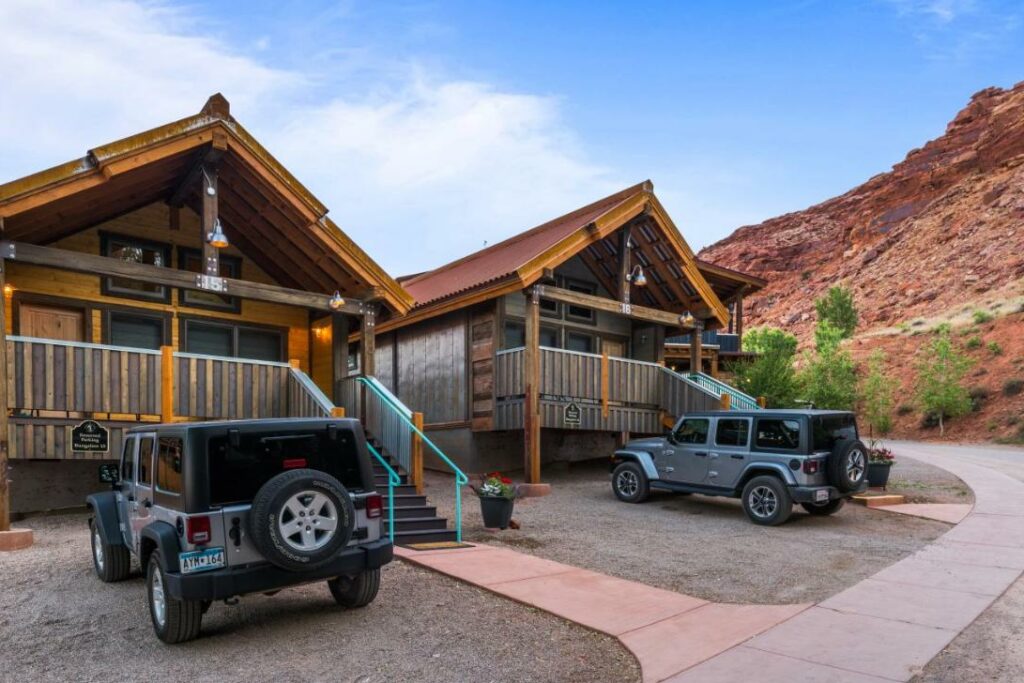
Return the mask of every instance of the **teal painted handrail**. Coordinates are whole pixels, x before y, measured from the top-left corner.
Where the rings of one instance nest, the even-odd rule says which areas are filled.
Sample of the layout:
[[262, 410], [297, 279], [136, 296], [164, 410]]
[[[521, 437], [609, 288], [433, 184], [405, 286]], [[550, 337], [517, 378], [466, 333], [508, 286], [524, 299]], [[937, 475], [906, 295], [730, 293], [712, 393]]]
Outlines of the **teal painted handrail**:
[[462, 543], [461, 494], [461, 488], [469, 482], [467, 475], [436, 446], [405, 414], [408, 409], [403, 405], [398, 404], [398, 400], [387, 395], [376, 386], [378, 383], [374, 378], [358, 377], [356, 381], [360, 382], [370, 389], [397, 413], [402, 420], [409, 426], [453, 472], [455, 476], [455, 515], [456, 541]]
[[688, 378], [704, 388], [719, 394], [727, 394], [731, 397], [730, 408], [736, 410], [758, 410], [761, 408], [756, 399], [723, 382], [703, 373], [689, 373]]
[[367, 443], [367, 447], [371, 453], [386, 470], [388, 474], [388, 500], [389, 498], [388, 511], [389, 539], [394, 543], [394, 486], [400, 485], [401, 481], [400, 477], [397, 473], [371, 444]]

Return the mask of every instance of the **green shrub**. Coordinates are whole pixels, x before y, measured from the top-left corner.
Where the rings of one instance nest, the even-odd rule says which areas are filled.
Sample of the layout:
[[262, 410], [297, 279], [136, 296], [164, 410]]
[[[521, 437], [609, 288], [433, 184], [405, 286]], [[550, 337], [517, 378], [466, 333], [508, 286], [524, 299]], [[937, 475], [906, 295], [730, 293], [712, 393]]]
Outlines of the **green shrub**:
[[829, 289], [825, 296], [816, 300], [815, 305], [819, 323], [827, 322], [839, 331], [841, 339], [851, 338], [858, 324], [858, 312], [854, 302], [852, 292], [847, 288], [840, 286], [834, 286]]
[[995, 341], [991, 341], [987, 344], [987, 348], [992, 355], [1002, 355], [1003, 351], [1002, 347]]
[[975, 387], [972, 387], [968, 392], [971, 402], [971, 412], [978, 412], [982, 407], [986, 399], [990, 396], [990, 391], [984, 387], [979, 386]]
[[972, 315], [973, 321], [977, 324], [983, 324], [989, 322], [993, 320], [993, 315], [986, 311], [978, 309], [974, 311]]
[[1007, 380], [1003, 383], [1002, 391], [1005, 396], [1014, 396], [1020, 394], [1024, 389], [1024, 380], [1015, 378]]
[[886, 375], [885, 370], [885, 354], [880, 350], [876, 350], [871, 355], [868, 361], [868, 371], [861, 384], [860, 395], [863, 406], [863, 412], [873, 438], [876, 431], [880, 437], [886, 435], [892, 430], [892, 411], [894, 388], [892, 383]]
[[967, 349], [972, 349], [980, 348], [982, 344], [982, 339], [976, 335], [966, 340], [965, 345]]
[[797, 341], [795, 336], [775, 328], [756, 328], [748, 331], [743, 338], [743, 350], [758, 354], [755, 358], [733, 364], [730, 368], [735, 374], [737, 387], [749, 395], [765, 397], [768, 407], [777, 408], [787, 408], [795, 405], [799, 389], [793, 363], [796, 355]]
[[844, 332], [827, 320], [820, 320], [815, 330], [815, 353], [806, 355], [806, 363], [798, 378], [805, 399], [819, 409], [852, 410], [857, 400], [857, 384], [856, 367], [849, 352], [841, 347]]
[[921, 350], [916, 366], [918, 373], [916, 384], [918, 402], [928, 419], [934, 416], [940, 429], [940, 434], [944, 434], [945, 419], [958, 417], [971, 410], [972, 400], [962, 382], [973, 361], [962, 354], [952, 343], [948, 329], [940, 332], [932, 342]]

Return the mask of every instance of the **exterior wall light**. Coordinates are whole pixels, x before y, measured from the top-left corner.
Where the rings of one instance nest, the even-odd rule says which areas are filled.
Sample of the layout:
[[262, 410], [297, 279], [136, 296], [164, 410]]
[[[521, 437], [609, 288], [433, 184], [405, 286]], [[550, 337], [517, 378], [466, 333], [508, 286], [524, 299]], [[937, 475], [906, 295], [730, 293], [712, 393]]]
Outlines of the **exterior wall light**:
[[206, 240], [208, 244], [219, 249], [229, 247], [229, 242], [224, 232], [219, 218], [217, 218], [212, 232], [208, 234]]
[[636, 265], [626, 277], [626, 281], [636, 286], [641, 287], [645, 286], [647, 282], [646, 278], [640, 265]]
[[693, 326], [695, 318], [689, 311], [687, 311], [679, 317], [680, 323], [687, 326]]
[[329, 307], [333, 310], [338, 310], [342, 308], [345, 304], [345, 300], [340, 294], [340, 292], [336, 290], [332, 296], [328, 303]]

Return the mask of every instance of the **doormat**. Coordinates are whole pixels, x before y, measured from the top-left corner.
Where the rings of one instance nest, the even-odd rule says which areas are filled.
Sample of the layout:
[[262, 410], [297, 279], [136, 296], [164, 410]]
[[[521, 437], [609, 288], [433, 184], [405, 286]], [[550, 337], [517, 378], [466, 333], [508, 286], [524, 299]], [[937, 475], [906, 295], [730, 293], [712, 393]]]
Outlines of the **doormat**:
[[447, 541], [443, 542], [434, 542], [414, 543], [403, 546], [413, 550], [420, 551], [447, 549], [454, 549], [476, 547], [468, 543], [463, 543], [452, 541]]

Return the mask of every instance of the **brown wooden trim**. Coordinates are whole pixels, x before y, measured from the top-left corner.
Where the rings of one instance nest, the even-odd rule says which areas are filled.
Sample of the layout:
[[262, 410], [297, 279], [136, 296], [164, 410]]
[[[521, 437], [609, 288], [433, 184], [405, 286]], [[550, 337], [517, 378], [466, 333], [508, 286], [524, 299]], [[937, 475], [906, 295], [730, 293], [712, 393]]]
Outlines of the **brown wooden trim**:
[[602, 297], [574, 292], [569, 290], [542, 285], [536, 285], [540, 295], [561, 301], [621, 315], [631, 318], [656, 323], [674, 328], [687, 328], [676, 314], [640, 306], [632, 306], [625, 307], [623, 303]]
[[[198, 290], [178, 288], [178, 306], [237, 314], [241, 314], [241, 298], [233, 296], [228, 296], [228, 302], [220, 306], [213, 304], [188, 301], [187, 294]], [[175, 267], [179, 270], [193, 274], [197, 271], [191, 271], [186, 268], [187, 257], [194, 257], [198, 259], [200, 268], [203, 264], [203, 250], [179, 245], [176, 250], [176, 259]], [[236, 256], [221, 254], [219, 258], [218, 268], [222, 269], [226, 265], [233, 269], [236, 277], [241, 278], [243, 263], [243, 258]]]
[[[196, 284], [196, 275], [175, 269], [127, 262], [112, 258], [17, 242], [0, 241], [0, 256], [6, 259], [72, 271], [107, 276], [123, 277], [153, 282], [167, 286], [208, 291]], [[317, 310], [334, 311], [329, 305], [330, 295], [291, 289], [273, 285], [229, 278], [222, 278], [229, 294], [243, 298], [261, 300]], [[339, 311], [359, 315], [364, 312], [364, 305], [362, 301], [348, 299]]]
[[424, 432], [429, 431], [437, 431], [452, 430], [466, 428], [470, 428], [471, 424], [470, 421], [462, 420], [464, 421], [437, 422], [435, 423], [426, 423], [422, 429]]
[[22, 304], [49, 306], [81, 310], [83, 314], [83, 341], [93, 343], [92, 310], [99, 308], [94, 301], [29, 292], [15, 288], [12, 294], [12, 330], [14, 335], [22, 335], [20, 324], [20, 308]]
[[[121, 233], [99, 230], [100, 248], [100, 256], [114, 260], [118, 260], [108, 254], [111, 240], [118, 240], [160, 252], [165, 263], [163, 266], [150, 266], [172, 268], [172, 244], [164, 242], [139, 238]], [[113, 288], [110, 277], [101, 277], [100, 282], [102, 295], [114, 298], [120, 298], [167, 304], [171, 304], [171, 288], [164, 285], [160, 294], [152, 294], [128, 292]]]
[[538, 285], [527, 292], [524, 367], [524, 465], [525, 477], [528, 483], [540, 483], [541, 435], [540, 388], [541, 374], [541, 354], [539, 346], [539, 299], [543, 287]]

